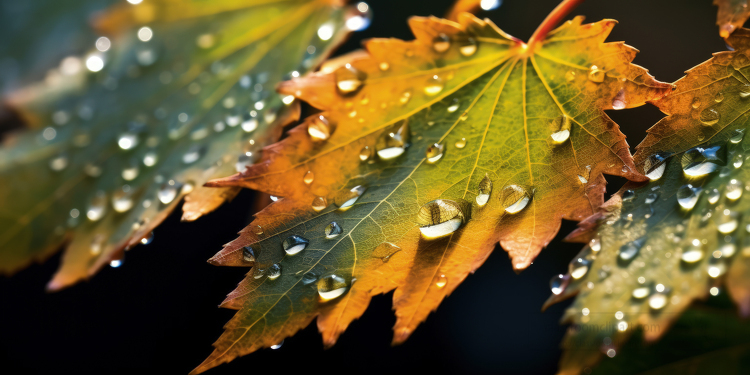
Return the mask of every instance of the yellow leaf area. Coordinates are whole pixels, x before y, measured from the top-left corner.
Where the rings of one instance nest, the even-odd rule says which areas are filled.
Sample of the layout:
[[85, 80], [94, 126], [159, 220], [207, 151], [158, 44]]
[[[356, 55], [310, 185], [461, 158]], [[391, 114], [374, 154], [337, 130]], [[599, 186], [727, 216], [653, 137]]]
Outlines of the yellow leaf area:
[[614, 357], [635, 329], [642, 328], [644, 340], [651, 341], [659, 339], [694, 300], [718, 294], [724, 284], [744, 316], [750, 315], [750, 186], [750, 137], [746, 137], [750, 123], [750, 61], [746, 54], [750, 52], [750, 31], [741, 28], [727, 40], [737, 51], [716, 53], [713, 58], [687, 72], [685, 77], [676, 82], [676, 90], [655, 103], [667, 116], [651, 128], [635, 156], [636, 163], [652, 180], [644, 185], [629, 183], [573, 236], [591, 241], [571, 263], [567, 275], [552, 279], [554, 294], [546, 305], [579, 294], [562, 320], [574, 324], [565, 338], [561, 372], [574, 374], [596, 363], [603, 354]]
[[712, 4], [718, 6], [717, 24], [720, 28], [720, 33], [721, 37], [726, 38], [737, 29], [742, 27], [749, 17], [750, 19], [750, 8], [747, 0], [714, 0]]
[[364, 44], [369, 55], [282, 85], [280, 89], [325, 110], [291, 131], [287, 139], [264, 149], [263, 160], [240, 175], [210, 183], [215, 186], [245, 186], [283, 197], [257, 215], [256, 220], [211, 260], [213, 264], [256, 267], [222, 305], [240, 310], [228, 324], [213, 353], [196, 372], [278, 342], [310, 323], [316, 316], [325, 345], [332, 346], [347, 326], [364, 312], [372, 296], [395, 289], [394, 303], [397, 319], [393, 343], [402, 343], [439, 303], [484, 261], [499, 241], [510, 254], [517, 270], [525, 269], [558, 230], [562, 219], [582, 219], [601, 203], [604, 186], [603, 172], [638, 180], [624, 137], [602, 110], [637, 106], [663, 95], [670, 86], [655, 81], [644, 69], [630, 64], [636, 51], [622, 43], [602, 44], [615, 21], [583, 25], [580, 17], [564, 24], [538, 45], [527, 47], [492, 24], [464, 13], [459, 24], [434, 18], [414, 18], [409, 22], [417, 40], [407, 42], [391, 39], [375, 39]]
[[[43, 121], [38, 130], [27, 132], [7, 141], [0, 153], [0, 274], [10, 274], [35, 261], [41, 261], [69, 241], [60, 269], [48, 286], [53, 291], [90, 277], [105, 265], [124, 256], [124, 251], [140, 243], [187, 196], [182, 220], [195, 220], [235, 196], [239, 188], [203, 188], [205, 181], [239, 172], [255, 161], [262, 147], [278, 140], [283, 125], [298, 118], [299, 109], [292, 99], [275, 93], [276, 85], [285, 77], [306, 72], [318, 64], [348, 31], [344, 26], [346, 8], [331, 6], [327, 0], [184, 1], [153, 1], [113, 8], [103, 19], [139, 12], [140, 6], [159, 7], [169, 19], [155, 17], [109, 36], [107, 52], [92, 51], [84, 61], [96, 58], [105, 65], [100, 72], [90, 74], [88, 88], [79, 95], [60, 98], [40, 95], [17, 105]], [[322, 38], [317, 31], [326, 24], [331, 31]]]

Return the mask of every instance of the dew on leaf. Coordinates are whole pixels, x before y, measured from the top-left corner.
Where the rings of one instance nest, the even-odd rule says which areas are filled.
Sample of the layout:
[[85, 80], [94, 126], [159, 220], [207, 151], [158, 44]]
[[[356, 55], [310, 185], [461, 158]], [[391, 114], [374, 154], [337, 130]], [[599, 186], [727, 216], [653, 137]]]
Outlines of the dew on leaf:
[[492, 190], [493, 185], [491, 180], [488, 174], [485, 174], [485, 176], [480, 182], [478, 188], [478, 194], [475, 200], [477, 204], [481, 207], [485, 205], [488, 201], [490, 197]]
[[523, 210], [528, 204], [532, 198], [533, 194], [528, 191], [528, 189], [518, 185], [509, 185], [503, 188], [502, 195], [501, 197], [503, 206], [506, 213], [514, 214]]
[[341, 233], [342, 235], [343, 231], [341, 227], [337, 222], [333, 221], [324, 229], [324, 232], [327, 239], [332, 239], [338, 237]]
[[444, 83], [442, 79], [437, 75], [433, 75], [432, 77], [427, 80], [423, 89], [424, 93], [429, 96], [434, 96], [438, 94], [442, 91], [444, 87]]
[[439, 161], [443, 157], [444, 145], [437, 143], [430, 145], [426, 150], [426, 159], [429, 164], [433, 164]]
[[334, 299], [339, 297], [347, 291], [348, 287], [346, 280], [342, 277], [338, 275], [332, 274], [321, 277], [317, 282], [318, 292], [322, 300], [326, 301]]
[[427, 239], [432, 239], [446, 236], [456, 231], [470, 216], [470, 206], [467, 202], [442, 199], [438, 199], [427, 203], [422, 206], [416, 216], [416, 220], [419, 225], [423, 237]]

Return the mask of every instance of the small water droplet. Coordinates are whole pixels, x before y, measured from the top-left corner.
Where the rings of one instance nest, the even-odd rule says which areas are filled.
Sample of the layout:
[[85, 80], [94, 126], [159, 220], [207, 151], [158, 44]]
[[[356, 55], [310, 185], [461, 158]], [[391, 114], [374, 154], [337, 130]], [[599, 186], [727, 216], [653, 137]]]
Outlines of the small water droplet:
[[707, 192], [707, 199], [710, 204], [714, 204], [718, 202], [720, 198], [721, 194], [720, 194], [719, 190], [715, 188]]
[[426, 95], [430, 96], [434, 96], [438, 94], [442, 91], [444, 87], [444, 83], [442, 79], [436, 75], [434, 75], [428, 79], [425, 85], [423, 90]]
[[389, 70], [389, 63], [385, 62], [381, 62], [379, 65], [379, 69], [382, 71], [386, 71]]
[[334, 221], [335, 222], [331, 222], [325, 229], [324, 232], [327, 239], [331, 239], [336, 237], [340, 235], [343, 231], [340, 225]]
[[493, 184], [487, 173], [485, 176], [480, 182], [478, 188], [478, 194], [476, 198], [476, 203], [481, 207], [485, 205], [489, 200], [492, 190]]
[[701, 100], [698, 98], [694, 98], [694, 99], [691, 104], [692, 108], [696, 109], [700, 107], [701, 105]]
[[589, 241], [589, 246], [591, 250], [595, 252], [599, 252], [601, 249], [601, 241], [597, 236]]
[[644, 168], [646, 172], [646, 176], [652, 181], [660, 179], [663, 175], [667, 165], [666, 160], [672, 155], [668, 153], [655, 153], [648, 157], [645, 163]]
[[350, 189], [341, 191], [335, 198], [334, 203], [338, 206], [340, 211], [344, 211], [348, 209], [363, 195], [367, 188], [361, 185], [358, 185]]
[[350, 95], [355, 93], [362, 88], [367, 77], [367, 74], [355, 68], [351, 64], [347, 64], [339, 68], [335, 72], [338, 92], [342, 95]]
[[588, 75], [588, 79], [593, 82], [598, 83], [600, 83], [604, 81], [605, 77], [605, 72], [601, 69], [599, 69], [596, 65], [592, 65], [590, 68]]
[[462, 138], [455, 142], [454, 146], [459, 149], [463, 149], [467, 144], [467, 142], [466, 138]]
[[646, 204], [653, 204], [659, 197], [659, 193], [657, 192], [653, 192], [648, 194], [644, 202]]
[[145, 237], [143, 237], [140, 241], [141, 244], [145, 245], [149, 245], [153, 241], [154, 237], [154, 233], [152, 232], [151, 232]]
[[291, 235], [283, 241], [282, 246], [285, 251], [287, 255], [294, 255], [300, 252], [306, 248], [310, 241], [303, 237], [295, 235]]
[[570, 118], [563, 114], [555, 118], [551, 123], [551, 128], [553, 129], [553, 133], [551, 135], [552, 142], [555, 144], [561, 144], [567, 141], [570, 137], [571, 123]]
[[567, 71], [565, 75], [565, 78], [567, 82], [572, 82], [576, 77], [576, 72], [572, 71]]
[[682, 262], [689, 264], [694, 264], [704, 258], [704, 254], [703, 245], [699, 239], [695, 239], [691, 241], [689, 246], [683, 250], [681, 257]]
[[551, 292], [556, 295], [562, 294], [565, 290], [569, 282], [569, 276], [560, 274], [556, 276], [553, 276], [550, 282]]
[[404, 154], [409, 135], [408, 123], [405, 120], [395, 126], [398, 126], [397, 130], [384, 133], [379, 138], [376, 144], [376, 151], [381, 160], [390, 160]]
[[471, 37], [467, 37], [466, 39], [461, 41], [461, 44], [459, 48], [460, 53], [464, 56], [467, 57], [471, 56], [475, 54], [478, 48], [478, 44], [476, 40]]
[[686, 210], [691, 210], [696, 204], [698, 200], [700, 193], [702, 189], [699, 187], [693, 187], [690, 183], [682, 186], [677, 190], [676, 195], [677, 200], [679, 205]]
[[640, 300], [646, 298], [650, 293], [650, 288], [645, 286], [640, 287], [636, 288], [632, 291], [632, 297], [635, 299]]
[[169, 204], [176, 198], [178, 191], [178, 187], [174, 181], [169, 181], [173, 184], [168, 183], [163, 185], [162, 186], [157, 193], [157, 197], [161, 203], [165, 204]]
[[99, 220], [106, 214], [107, 204], [107, 194], [103, 191], [98, 191], [92, 199], [88, 207], [86, 214], [87, 218], [92, 221], [95, 222]]
[[453, 113], [459, 109], [460, 105], [458, 98], [454, 98], [451, 102], [451, 104], [447, 107], [447, 111], [450, 113]]
[[432, 239], [446, 236], [456, 231], [465, 221], [469, 219], [471, 206], [466, 201], [457, 201], [441, 199], [437, 199], [423, 205], [418, 212], [416, 218], [417, 222], [420, 226], [420, 230], [423, 236], [428, 239]]
[[681, 159], [681, 164], [684, 172], [687, 176], [694, 177], [699, 177], [713, 172], [726, 164], [726, 151], [725, 147], [717, 146], [704, 148], [700, 147], [692, 148], [684, 153]]
[[133, 202], [132, 197], [130, 193], [121, 189], [113, 193], [112, 200], [112, 205], [114, 210], [119, 213], [123, 213], [129, 211], [133, 206]]
[[750, 84], [741, 84], [739, 88], [739, 96], [744, 99], [745, 98], [750, 97]]
[[665, 307], [667, 303], [667, 296], [663, 293], [654, 293], [649, 299], [649, 304], [650, 308], [655, 310], [659, 310]]
[[283, 340], [277, 344], [271, 345], [270, 347], [272, 350], [276, 350], [280, 348], [281, 348], [284, 343], [284, 340]]
[[269, 280], [274, 280], [281, 276], [282, 272], [282, 268], [280, 264], [277, 263], [270, 266], [266, 271]]
[[52, 170], [56, 172], [58, 172], [63, 170], [68, 167], [69, 162], [68, 158], [66, 154], [63, 153], [51, 159], [49, 165]]
[[139, 141], [137, 135], [132, 133], [125, 133], [120, 135], [118, 139], [118, 145], [121, 149], [126, 150], [130, 150], [134, 148], [138, 145]]
[[718, 103], [722, 102], [724, 99], [724, 94], [721, 92], [720, 92], [716, 94], [714, 98], [715, 102]]
[[742, 196], [744, 189], [744, 183], [736, 179], [731, 179], [725, 188], [725, 195], [729, 200], [733, 201], [738, 199]]
[[400, 95], [399, 100], [399, 102], [403, 105], [408, 103], [410, 100], [412, 96], [412, 91], [410, 90], [406, 90]]
[[441, 33], [441, 34], [437, 35], [433, 40], [432, 46], [434, 51], [438, 53], [444, 53], [450, 48], [451, 44], [451, 38], [445, 34]]
[[373, 152], [371, 148], [368, 146], [366, 146], [361, 149], [359, 156], [360, 160], [364, 162], [364, 161], [368, 161], [372, 156]]
[[506, 213], [514, 214], [523, 210], [528, 204], [533, 197], [533, 193], [531, 193], [524, 187], [517, 185], [509, 185], [504, 187], [502, 193], [502, 203]]
[[304, 285], [308, 285], [313, 283], [317, 281], [318, 277], [314, 272], [310, 271], [302, 275], [302, 279], [301, 280]]
[[430, 164], [433, 164], [440, 160], [443, 156], [444, 146], [438, 143], [434, 143], [427, 148], [426, 153], [427, 162]]
[[623, 192], [621, 196], [622, 201], [628, 201], [632, 200], [635, 196], [635, 192], [632, 190], [627, 190]]
[[733, 156], [732, 160], [732, 164], [735, 169], [736, 169], [740, 168], [743, 164], [744, 160], [744, 156], [741, 154], [737, 154]]
[[313, 117], [311, 121], [308, 124], [308, 133], [313, 141], [324, 141], [329, 139], [335, 129], [334, 124], [326, 117], [322, 115], [318, 115]]
[[315, 176], [314, 172], [310, 171], [307, 171], [303, 178], [303, 182], [308, 185], [310, 185], [314, 180]]
[[719, 122], [721, 116], [718, 110], [714, 108], [710, 107], [703, 110], [700, 115], [699, 119], [702, 124], [706, 126], [710, 126], [714, 125]]
[[343, 277], [333, 274], [321, 277], [317, 282], [318, 292], [322, 300], [331, 300], [336, 298], [342, 295], [347, 291], [348, 287], [346, 280]]
[[247, 247], [243, 247], [242, 253], [243, 257], [244, 262], [255, 262], [256, 260], [256, 256], [255, 252], [253, 248], [249, 246], [245, 246]]
[[328, 204], [326, 198], [321, 196], [318, 196], [314, 198], [312, 202], [312, 206], [313, 210], [317, 211], [321, 211], [325, 209], [326, 208]]
[[743, 140], [744, 136], [745, 129], [735, 129], [732, 133], [732, 135], [729, 141], [733, 144], [737, 144], [741, 142]]
[[633, 241], [627, 243], [621, 246], [619, 250], [618, 257], [618, 264], [621, 266], [625, 266], [629, 264], [639, 253], [642, 247], [646, 240], [644, 236]]
[[590, 260], [584, 257], [578, 257], [569, 263], [569, 274], [574, 280], [578, 280], [584, 277], [588, 272], [590, 268], [591, 262]]
[[723, 259], [714, 257], [710, 257], [708, 261], [708, 266], [707, 271], [708, 275], [712, 278], [716, 278], [722, 275], [726, 272], [726, 264]]
[[739, 222], [739, 213], [725, 208], [722, 212], [717, 215], [716, 219], [717, 229], [720, 233], [724, 234], [728, 234], [732, 233], [737, 229]]
[[443, 274], [440, 274], [436, 279], [435, 285], [439, 288], [442, 288], [447, 285], [447, 281], [448, 281], [447, 277]]

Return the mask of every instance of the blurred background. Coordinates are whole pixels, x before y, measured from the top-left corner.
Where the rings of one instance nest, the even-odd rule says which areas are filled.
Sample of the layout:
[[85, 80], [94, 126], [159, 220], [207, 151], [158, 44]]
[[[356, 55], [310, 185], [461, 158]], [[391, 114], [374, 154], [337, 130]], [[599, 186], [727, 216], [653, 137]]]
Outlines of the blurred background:
[[[245, 269], [210, 266], [206, 261], [250, 222], [257, 194], [245, 190], [231, 203], [195, 223], [179, 223], [179, 209], [155, 231], [154, 242], [128, 253], [122, 267], [105, 269], [89, 281], [53, 294], [44, 292], [45, 284], [58, 266], [59, 255], [8, 278], [0, 276], [0, 372], [7, 374], [124, 374], [143, 373], [186, 374], [211, 353], [213, 344], [234, 312], [216, 307], [244, 276]], [[543, 313], [539, 309], [549, 294], [549, 280], [553, 275], [566, 272], [568, 262], [582, 247], [560, 241], [576, 226], [565, 221], [560, 233], [529, 269], [516, 276], [504, 251], [498, 247], [485, 265], [469, 278], [427, 320], [403, 346], [390, 347], [394, 317], [391, 308], [391, 294], [376, 297], [361, 319], [354, 322], [335, 347], [324, 351], [314, 324], [287, 340], [279, 350], [265, 349], [211, 370], [207, 374], [314, 372], [324, 369], [358, 373], [396, 372], [542, 374], [555, 373], [561, 352], [559, 346], [566, 328], [558, 323], [566, 304], [557, 305]], [[727, 50], [715, 24], [716, 10], [709, 0], [635, 0], [623, 1], [589, 0], [570, 15], [585, 15], [590, 22], [610, 17], [619, 21], [608, 41], [625, 41], [641, 51], [634, 63], [647, 67], [658, 80], [671, 82], [680, 78], [685, 71], [709, 58], [713, 52]], [[412, 38], [406, 22], [410, 16], [443, 16], [452, 4], [452, 0], [368, 0], [374, 16], [369, 29], [352, 35], [336, 54], [357, 50], [363, 40], [375, 37]], [[558, 4], [557, 0], [504, 0], [497, 10], [479, 13], [510, 34], [526, 41], [546, 15]], [[663, 116], [654, 106], [610, 113], [634, 147], [645, 135], [645, 130]], [[1, 1], [2, 20], [13, 19], [14, 6], [10, 0]], [[0, 54], [12, 42], [16, 36], [8, 32], [0, 43]], [[1, 77], [12, 76], [12, 72], [0, 56]], [[624, 182], [608, 176], [610, 194]], [[36, 9], [38, 13], [54, 18], [56, 9]], [[14, 119], [0, 119], [0, 129], [11, 127]], [[34, 63], [45, 66], [43, 55]]]

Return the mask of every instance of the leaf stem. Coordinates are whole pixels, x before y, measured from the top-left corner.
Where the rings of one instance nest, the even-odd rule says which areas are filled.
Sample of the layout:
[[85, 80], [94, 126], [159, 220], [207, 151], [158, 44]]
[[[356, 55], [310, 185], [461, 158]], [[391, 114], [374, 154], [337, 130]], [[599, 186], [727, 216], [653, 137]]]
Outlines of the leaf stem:
[[550, 31], [565, 17], [574, 9], [586, 0], [563, 0], [545, 19], [539, 26], [529, 40], [526, 47], [531, 51], [536, 44], [543, 40]]

